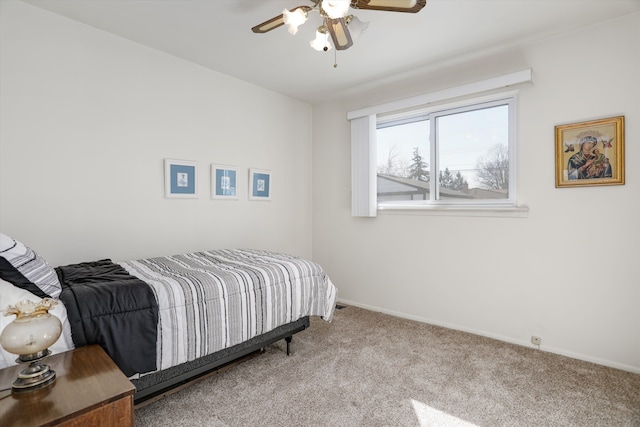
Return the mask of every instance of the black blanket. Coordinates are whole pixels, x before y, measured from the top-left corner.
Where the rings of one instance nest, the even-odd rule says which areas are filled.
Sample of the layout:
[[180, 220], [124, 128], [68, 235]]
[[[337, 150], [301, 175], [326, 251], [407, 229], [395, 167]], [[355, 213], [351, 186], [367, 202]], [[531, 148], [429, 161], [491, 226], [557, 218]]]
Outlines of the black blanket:
[[156, 350], [158, 315], [158, 306], [153, 291], [146, 283], [131, 275], [122, 267], [107, 260], [94, 261], [55, 268], [63, 288], [60, 297], [66, 308], [74, 343], [77, 347], [92, 344], [99, 344], [127, 376], [156, 370]]

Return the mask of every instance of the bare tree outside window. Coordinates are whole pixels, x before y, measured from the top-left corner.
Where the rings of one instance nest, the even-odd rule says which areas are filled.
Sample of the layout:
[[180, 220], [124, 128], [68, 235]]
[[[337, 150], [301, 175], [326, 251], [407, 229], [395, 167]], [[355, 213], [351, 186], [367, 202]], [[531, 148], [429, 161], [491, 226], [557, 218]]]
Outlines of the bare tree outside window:
[[477, 179], [479, 188], [491, 190], [501, 190], [509, 188], [509, 162], [508, 149], [506, 145], [496, 144], [491, 148], [486, 156], [479, 159], [477, 165]]
[[392, 176], [403, 177], [407, 177], [409, 165], [406, 159], [402, 157], [400, 150], [397, 145], [394, 145], [389, 148], [387, 157], [383, 162], [378, 164], [377, 173]]

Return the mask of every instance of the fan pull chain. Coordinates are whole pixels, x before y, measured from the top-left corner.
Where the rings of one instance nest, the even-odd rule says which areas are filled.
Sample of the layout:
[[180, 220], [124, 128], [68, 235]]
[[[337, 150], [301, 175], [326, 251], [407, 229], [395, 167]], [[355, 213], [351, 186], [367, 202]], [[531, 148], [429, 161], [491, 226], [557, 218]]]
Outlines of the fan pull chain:
[[337, 68], [338, 64], [337, 63], [337, 49], [334, 49], [334, 68]]

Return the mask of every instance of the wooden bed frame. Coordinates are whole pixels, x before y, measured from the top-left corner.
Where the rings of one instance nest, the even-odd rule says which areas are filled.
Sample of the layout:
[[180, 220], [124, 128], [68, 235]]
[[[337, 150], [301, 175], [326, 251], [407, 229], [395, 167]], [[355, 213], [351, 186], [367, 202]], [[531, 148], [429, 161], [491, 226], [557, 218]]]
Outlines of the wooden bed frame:
[[279, 327], [271, 331], [229, 348], [189, 362], [160, 371], [151, 373], [130, 381], [136, 386], [136, 392], [134, 396], [134, 401], [136, 408], [144, 406], [200, 380], [236, 362], [245, 357], [260, 351], [265, 347], [285, 338], [287, 347], [286, 351], [289, 356], [292, 335], [309, 327], [310, 323], [309, 317], [304, 317], [296, 321]]

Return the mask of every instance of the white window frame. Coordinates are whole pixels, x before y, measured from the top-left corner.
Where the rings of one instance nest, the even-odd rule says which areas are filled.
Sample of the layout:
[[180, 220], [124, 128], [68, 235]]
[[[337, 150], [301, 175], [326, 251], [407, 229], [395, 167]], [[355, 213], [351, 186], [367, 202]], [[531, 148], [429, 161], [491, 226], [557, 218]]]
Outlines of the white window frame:
[[[495, 94], [497, 90], [519, 84], [532, 83], [532, 70], [529, 69], [513, 73], [415, 97], [350, 112], [346, 116], [351, 121], [352, 137], [352, 216], [374, 217], [380, 212], [412, 211], [417, 212], [435, 212], [439, 214], [468, 214], [482, 216], [505, 216], [526, 216], [529, 208], [517, 206], [516, 188], [517, 164], [516, 149], [517, 91], [512, 90]], [[510, 190], [508, 199], [501, 199], [491, 203], [484, 199], [472, 203], [468, 201], [464, 204], [439, 201], [427, 203], [422, 202], [397, 204], [383, 203], [377, 206], [376, 173], [376, 147], [375, 128], [379, 118], [382, 121], [422, 113], [449, 113], [453, 110], [483, 103], [499, 102], [510, 98], [509, 119]], [[493, 91], [492, 95], [480, 97], [479, 93]], [[446, 103], [454, 98], [466, 100]], [[431, 153], [431, 159], [437, 159], [435, 153]], [[432, 180], [434, 188], [437, 180]], [[431, 125], [431, 132], [436, 131]], [[435, 144], [430, 144], [433, 150]]]
[[[517, 92], [511, 91], [510, 92], [482, 98], [476, 98], [459, 103], [442, 105], [428, 109], [421, 108], [404, 112], [398, 115], [386, 115], [378, 118], [376, 128], [411, 122], [417, 119], [430, 120], [429, 146], [430, 150], [429, 170], [431, 178], [429, 192], [431, 199], [427, 200], [378, 202], [376, 207], [380, 210], [387, 209], [400, 209], [435, 206], [485, 207], [516, 207], [516, 168], [516, 120]], [[439, 187], [438, 178], [440, 170], [438, 162], [438, 146], [436, 142], [437, 126], [437, 118], [464, 112], [470, 112], [502, 105], [508, 105], [508, 128], [509, 182], [509, 197], [505, 199], [473, 199], [459, 200], [453, 199], [439, 200]]]

